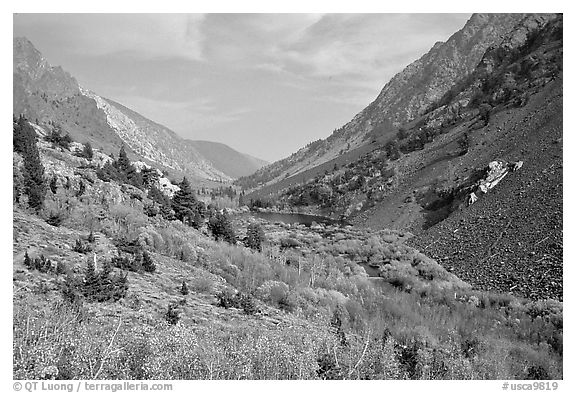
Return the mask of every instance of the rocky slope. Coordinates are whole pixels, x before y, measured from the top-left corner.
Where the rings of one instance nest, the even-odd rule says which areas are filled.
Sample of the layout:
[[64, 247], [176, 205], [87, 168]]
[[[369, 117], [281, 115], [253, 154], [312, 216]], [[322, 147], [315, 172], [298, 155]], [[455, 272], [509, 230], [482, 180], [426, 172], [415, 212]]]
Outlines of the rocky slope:
[[[180, 175], [185, 174], [194, 179], [229, 181], [240, 173], [227, 166], [219, 166], [225, 170], [217, 169], [213, 163], [199, 152], [193, 143], [189, 143], [167, 128], [148, 119], [118, 103], [100, 96], [79, 86], [76, 80], [61, 68], [51, 66], [31, 42], [24, 38], [15, 38], [13, 42], [14, 57], [13, 62], [14, 87], [13, 92], [13, 114], [18, 115], [22, 114], [36, 123], [52, 126], [56, 124], [71, 135], [74, 140], [84, 143], [88, 141], [94, 146], [102, 149], [107, 152], [117, 152], [122, 144], [127, 145], [129, 155], [153, 165]], [[252, 160], [230, 149], [221, 153], [233, 153], [234, 157], [244, 169], [240, 174], [247, 175], [253, 167]]]
[[[391, 138], [398, 127], [424, 113], [429, 106], [443, 96], [453, 85], [456, 81], [464, 77], [474, 70], [487, 49], [492, 46], [498, 46], [511, 31], [517, 31], [516, 36], [523, 35], [515, 28], [526, 18], [535, 19], [535, 15], [517, 14], [474, 14], [462, 29], [454, 34], [445, 43], [439, 42], [426, 54], [407, 67], [388, 82], [375, 100], [349, 122], [326, 139], [312, 143], [285, 159], [274, 163], [251, 176], [237, 181], [240, 186], [250, 189], [274, 183], [282, 179], [290, 177], [334, 159], [351, 150], [367, 144], [376, 139], [384, 141]], [[536, 19], [545, 21], [553, 15], [537, 15]]]
[[510, 35], [504, 37], [502, 45], [488, 49], [474, 71], [456, 84], [417, 121], [409, 125], [390, 143], [379, 146], [348, 164], [326, 167], [303, 185], [292, 185], [285, 190], [278, 188], [272, 196], [277, 207], [346, 218], [358, 225], [374, 229], [387, 228], [408, 230], [417, 235], [413, 241], [480, 288], [513, 292], [533, 298], [562, 297], [562, 17], [537, 16], [526, 17]]

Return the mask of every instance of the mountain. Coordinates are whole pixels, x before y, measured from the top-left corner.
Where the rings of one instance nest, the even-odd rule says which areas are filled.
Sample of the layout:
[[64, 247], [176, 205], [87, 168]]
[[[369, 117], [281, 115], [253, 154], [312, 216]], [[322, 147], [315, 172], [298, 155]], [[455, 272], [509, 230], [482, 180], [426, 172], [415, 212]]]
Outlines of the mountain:
[[277, 208], [344, 218], [356, 225], [376, 230], [383, 228], [407, 230], [415, 235], [410, 242], [477, 287], [486, 290], [512, 291], [523, 296], [535, 298], [551, 296], [562, 300], [562, 198], [563, 182], [562, 143], [563, 129], [563, 15], [528, 15], [499, 44], [488, 48], [472, 72], [459, 80], [413, 122], [407, 123], [388, 143], [371, 145], [373, 149], [342, 165], [320, 166], [308, 180], [282, 188], [280, 182], [247, 195], [246, 199], [269, 198], [264, 205], [274, 203]]
[[[365, 147], [375, 140], [383, 143], [391, 138], [400, 126], [415, 119], [450, 89], [455, 82], [473, 71], [487, 49], [492, 46], [498, 46], [509, 32], [514, 30], [515, 26], [525, 18], [527, 14], [474, 14], [461, 30], [452, 35], [445, 43], [438, 42], [424, 55], [395, 76], [385, 85], [376, 99], [349, 122], [324, 140], [318, 140], [301, 149], [287, 158], [269, 165], [248, 178], [238, 180], [238, 184], [248, 189], [252, 189], [272, 184], [284, 179], [288, 181], [297, 174], [301, 177], [310, 178], [303, 172], [333, 160], [340, 162], [347, 155], [357, 158], [352, 152], [356, 149]], [[539, 15], [537, 19], [546, 20], [551, 15]]]
[[[70, 134], [74, 140], [83, 143], [88, 142], [104, 151], [116, 153], [122, 144], [126, 145], [130, 156], [169, 172], [180, 176], [185, 174], [196, 180], [229, 181], [240, 175], [247, 175], [259, 168], [256, 162], [229, 148], [221, 148], [218, 153], [233, 155], [229, 157], [216, 157], [207, 149], [210, 158], [203, 156], [194, 143], [190, 143], [169, 129], [112, 100], [100, 96], [79, 86], [75, 78], [61, 68], [51, 66], [27, 38], [15, 38], [13, 42], [13, 75], [14, 79], [13, 98], [13, 115], [24, 114], [28, 119], [41, 125], [57, 126]], [[238, 168], [225, 163], [237, 160]]]
[[210, 141], [186, 141], [190, 145], [211, 163], [213, 167], [234, 178], [238, 178], [244, 176], [248, 176], [269, 163], [266, 161], [239, 152], [224, 144]]

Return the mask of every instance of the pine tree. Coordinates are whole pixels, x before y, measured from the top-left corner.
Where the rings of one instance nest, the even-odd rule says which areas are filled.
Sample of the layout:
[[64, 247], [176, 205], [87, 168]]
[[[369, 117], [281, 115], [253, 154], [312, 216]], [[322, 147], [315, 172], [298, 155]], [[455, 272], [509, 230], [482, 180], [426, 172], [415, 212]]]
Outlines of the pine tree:
[[30, 144], [36, 142], [36, 134], [32, 127], [30, 127], [27, 121], [24, 116], [20, 115], [20, 117], [16, 120], [13, 119], [13, 151], [14, 151], [23, 155], [25, 154]]
[[263, 230], [261, 226], [257, 223], [253, 223], [248, 226], [247, 231], [247, 235], [245, 241], [245, 245], [250, 248], [258, 251], [262, 251], [262, 243], [265, 239], [265, 235]]
[[150, 189], [155, 186], [158, 181], [159, 177], [158, 173], [155, 168], [150, 168], [144, 167], [141, 171], [142, 178], [142, 182], [145, 187], [149, 189]]
[[233, 228], [228, 216], [226, 212], [222, 213], [217, 212], [208, 220], [208, 227], [217, 241], [221, 239], [231, 244], [236, 244], [236, 235]]
[[119, 171], [120, 171], [125, 174], [127, 173], [131, 165], [131, 163], [127, 156], [124, 145], [122, 145], [120, 150], [118, 159], [115, 161], [115, 165]]
[[165, 315], [165, 319], [166, 319], [168, 323], [173, 325], [177, 324], [180, 318], [180, 311], [178, 308], [177, 304], [171, 303], [169, 306], [167, 311]]
[[184, 280], [180, 289], [180, 291], [182, 295], [188, 295], [189, 293], [189, 289], [187, 284]]
[[26, 251], [24, 258], [23, 264], [29, 269], [32, 269], [33, 267], [33, 262], [31, 258], [29, 256], [28, 252]]
[[53, 194], [56, 194], [57, 190], [57, 177], [55, 176], [53, 176], [50, 183], [50, 189]]
[[79, 185], [79, 189], [76, 194], [76, 197], [79, 197], [83, 195], [85, 191], [86, 188], [84, 183], [81, 179]]
[[186, 177], [185, 176], [180, 184], [180, 189], [174, 195], [172, 199], [172, 207], [176, 214], [176, 218], [184, 223], [189, 220], [193, 217], [194, 213], [197, 209], [197, 201]]
[[93, 150], [91, 145], [90, 142], [86, 142], [83, 147], [82, 156], [87, 159], [90, 160], [93, 158]]
[[23, 173], [24, 183], [24, 192], [28, 197], [28, 202], [29, 206], [38, 211], [42, 208], [46, 191], [46, 187], [44, 179], [44, 168], [41, 162], [39, 152], [36, 143], [36, 135], [34, 130], [25, 118], [21, 116], [14, 128], [14, 150], [22, 154], [24, 159], [24, 169]]

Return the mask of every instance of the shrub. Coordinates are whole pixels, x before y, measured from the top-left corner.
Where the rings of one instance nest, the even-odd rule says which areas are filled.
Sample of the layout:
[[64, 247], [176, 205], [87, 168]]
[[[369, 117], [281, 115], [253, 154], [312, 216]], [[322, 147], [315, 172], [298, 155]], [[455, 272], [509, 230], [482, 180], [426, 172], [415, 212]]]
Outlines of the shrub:
[[189, 293], [189, 289], [187, 284], [184, 280], [180, 288], [180, 293], [183, 295], [188, 295]]

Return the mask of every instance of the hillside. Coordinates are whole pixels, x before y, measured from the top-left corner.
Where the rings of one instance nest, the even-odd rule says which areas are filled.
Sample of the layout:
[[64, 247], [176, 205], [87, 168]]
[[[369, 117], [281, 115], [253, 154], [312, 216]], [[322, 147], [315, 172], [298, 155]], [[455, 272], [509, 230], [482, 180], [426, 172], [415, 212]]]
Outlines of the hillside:
[[[376, 229], [386, 228], [407, 230], [417, 235], [413, 243], [429, 251], [446, 266], [452, 268], [478, 288], [510, 291], [534, 298], [554, 297], [562, 300], [562, 17], [558, 16], [544, 25], [539, 17], [526, 18], [499, 46], [488, 49], [473, 72], [461, 80], [414, 122], [405, 125], [395, 138], [382, 145], [375, 144], [350, 163], [336, 161], [320, 166], [304, 184], [288, 184], [288, 179], [247, 195], [247, 200], [262, 198], [279, 209], [314, 213], [351, 220], [354, 224]], [[540, 283], [543, 276], [547, 284]]]
[[193, 147], [217, 169], [233, 178], [238, 178], [243, 176], [247, 176], [255, 172], [262, 167], [268, 164], [268, 162], [239, 152], [222, 143], [207, 141], [186, 141]]
[[[376, 99], [348, 123], [333, 133], [326, 139], [313, 142], [287, 158], [269, 165], [251, 176], [237, 181], [237, 184], [247, 189], [253, 189], [272, 184], [337, 158], [346, 152], [371, 143], [375, 138], [384, 143], [392, 137], [399, 127], [413, 120], [426, 111], [431, 104], [439, 99], [453, 86], [454, 82], [464, 77], [474, 70], [488, 48], [499, 45], [506, 36], [525, 18], [527, 14], [474, 14], [462, 29], [454, 34], [445, 42], [437, 42], [431, 50], [395, 76], [386, 84]], [[542, 25], [551, 15], [530, 16]]]
[[[246, 175], [256, 170], [257, 163], [228, 147], [219, 149], [218, 154], [232, 154], [232, 158], [223, 156], [216, 159], [212, 151], [206, 150], [211, 155], [210, 159], [202, 155], [193, 144], [189, 143], [169, 129], [148, 119], [132, 110], [114, 101], [82, 88], [74, 78], [60, 67], [52, 67], [27, 38], [16, 37], [13, 43], [13, 72], [14, 78], [13, 101], [13, 113], [16, 117], [21, 114], [46, 127], [57, 127], [70, 134], [74, 140], [82, 143], [87, 142], [109, 153], [117, 152], [122, 144], [126, 145], [130, 156], [176, 175], [181, 176], [185, 174], [196, 181], [209, 180], [219, 182], [227, 182], [240, 175]], [[238, 160], [239, 168], [234, 168], [228, 163], [233, 160]], [[222, 170], [213, 166], [212, 161], [216, 163]]]
[[[42, 128], [34, 125], [37, 135], [36, 145], [48, 185], [42, 208], [31, 210], [26, 194], [16, 187], [13, 216], [14, 335], [13, 372], [14, 379], [472, 379], [562, 379], [562, 303], [550, 300], [537, 302], [500, 293], [476, 291], [430, 258], [407, 244], [411, 236], [403, 231], [383, 230], [379, 231], [318, 225], [311, 227], [267, 223], [242, 214], [233, 214], [228, 221], [236, 235], [219, 242], [211, 218], [220, 214], [210, 208], [200, 222], [195, 221], [196, 229], [155, 208], [151, 189], [100, 178], [98, 162], [104, 157], [98, 151], [92, 159], [79, 157], [71, 150], [55, 147], [44, 138]], [[261, 227], [265, 238], [258, 249], [245, 240], [254, 224]], [[14, 152], [14, 178], [23, 175], [28, 159]], [[13, 126], [29, 128], [22, 119]], [[176, 209], [176, 197], [167, 206]]]

